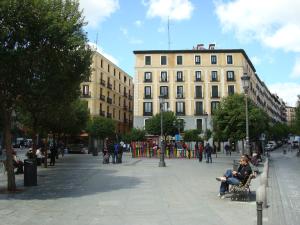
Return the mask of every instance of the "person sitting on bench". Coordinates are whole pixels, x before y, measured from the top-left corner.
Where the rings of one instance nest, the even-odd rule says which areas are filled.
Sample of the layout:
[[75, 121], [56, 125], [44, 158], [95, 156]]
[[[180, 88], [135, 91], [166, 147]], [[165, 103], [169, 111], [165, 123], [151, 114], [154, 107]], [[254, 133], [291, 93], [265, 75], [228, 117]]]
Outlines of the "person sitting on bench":
[[240, 160], [240, 166], [239, 166], [237, 171], [229, 170], [226, 171], [224, 175], [224, 176], [216, 178], [219, 181], [221, 181], [220, 190], [218, 196], [222, 198], [224, 197], [226, 191], [228, 191], [229, 187], [229, 185], [239, 185], [240, 183], [244, 184], [247, 180], [250, 175], [251, 173], [252, 175], [252, 170], [249, 164], [249, 160], [247, 157], [243, 156], [242, 156]]
[[17, 167], [17, 170], [15, 174], [22, 174], [23, 172], [23, 162], [17, 158], [16, 152], [14, 150], [12, 154], [13, 158], [13, 165], [16, 169]]

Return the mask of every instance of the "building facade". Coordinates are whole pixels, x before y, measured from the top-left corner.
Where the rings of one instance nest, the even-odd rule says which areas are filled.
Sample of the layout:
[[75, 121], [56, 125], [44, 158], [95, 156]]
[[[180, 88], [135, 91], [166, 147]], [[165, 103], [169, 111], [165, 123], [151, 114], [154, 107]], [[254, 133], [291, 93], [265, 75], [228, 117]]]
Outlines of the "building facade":
[[132, 77], [125, 72], [98, 52], [95, 52], [93, 56], [92, 65], [92, 72], [89, 80], [81, 84], [81, 99], [82, 99], [88, 102], [88, 107], [92, 116], [101, 116], [111, 118], [116, 121], [116, 132], [120, 133], [124, 133], [128, 131], [132, 128], [133, 120], [133, 89], [134, 87]]
[[134, 127], [143, 128], [145, 125], [146, 120], [160, 111], [159, 96], [165, 96], [164, 110], [174, 111], [178, 118], [184, 120], [185, 124], [185, 129], [211, 129], [211, 116], [219, 104], [222, 98], [235, 93], [244, 93], [241, 80], [241, 76], [246, 72], [250, 77], [250, 82], [249, 96], [255, 103], [266, 111], [273, 120], [280, 121], [283, 119], [283, 115], [281, 103], [267, 88], [265, 84], [260, 80], [253, 65], [243, 49], [215, 49], [214, 45], [210, 45], [209, 49], [204, 49], [201, 45], [191, 50], [166, 50], [134, 51], [136, 61], [135, 66], [134, 123]]
[[296, 118], [296, 109], [297, 108], [288, 106], [286, 107], [287, 117], [287, 124], [290, 125], [291, 125]]

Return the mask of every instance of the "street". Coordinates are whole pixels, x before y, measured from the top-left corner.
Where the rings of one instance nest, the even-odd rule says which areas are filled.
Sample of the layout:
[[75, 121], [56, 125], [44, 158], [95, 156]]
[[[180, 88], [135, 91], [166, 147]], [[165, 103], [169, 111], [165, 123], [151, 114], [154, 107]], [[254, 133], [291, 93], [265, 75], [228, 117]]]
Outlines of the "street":
[[[17, 175], [17, 183], [22, 192], [15, 194], [0, 194], [0, 207], [1, 225], [58, 224], [71, 224], [104, 225], [108, 224], [115, 225], [152, 225], [159, 224], [174, 225], [219, 224], [230, 225], [239, 224], [252, 225], [256, 224], [256, 204], [254, 198], [249, 202], [240, 202], [217, 198], [219, 183], [214, 179], [227, 169], [232, 167], [232, 160], [238, 158], [238, 154], [234, 154], [230, 157], [223, 154], [218, 154], [218, 158], [213, 157], [213, 164], [200, 163], [196, 160], [178, 159], [166, 159], [167, 168], [158, 168], [158, 159], [133, 159], [128, 155], [124, 156], [124, 164], [103, 164], [100, 156], [95, 157], [88, 155], [67, 154], [64, 158], [58, 160], [55, 167], [43, 168], [38, 168], [38, 187], [22, 187], [23, 175]], [[277, 225], [277, 221], [283, 221], [279, 224], [297, 224], [291, 222], [299, 220], [299, 194], [291, 196], [297, 190], [294, 182], [299, 180], [293, 178], [299, 171], [299, 166], [288, 176], [284, 175], [290, 166], [297, 166], [298, 158], [292, 158], [292, 153], [283, 156], [282, 151], [278, 150], [271, 153], [271, 171], [274, 167], [278, 177], [285, 176], [288, 182], [284, 190], [281, 182], [278, 190], [270, 180], [270, 197], [269, 208], [264, 211], [264, 223], [268, 224]], [[283, 206], [278, 206], [278, 199], [271, 197], [279, 190], [286, 193], [281, 196]], [[259, 177], [251, 183], [251, 189], [254, 194], [259, 184]], [[1, 174], [1, 187], [5, 185]], [[270, 179], [273, 179], [273, 172], [270, 171]], [[280, 214], [275, 211], [285, 208]], [[289, 218], [290, 223], [283, 223]]]

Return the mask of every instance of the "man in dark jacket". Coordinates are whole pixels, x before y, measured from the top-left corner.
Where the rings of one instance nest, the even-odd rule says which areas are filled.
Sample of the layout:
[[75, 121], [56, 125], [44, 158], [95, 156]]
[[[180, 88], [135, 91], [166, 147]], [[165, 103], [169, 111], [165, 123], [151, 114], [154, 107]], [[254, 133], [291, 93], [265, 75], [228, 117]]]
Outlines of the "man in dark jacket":
[[227, 170], [224, 175], [223, 177], [215, 178], [219, 181], [221, 181], [219, 196], [222, 197], [224, 196], [226, 190], [227, 192], [228, 190], [229, 183], [231, 185], [238, 185], [241, 183], [243, 184], [247, 181], [248, 177], [252, 174], [252, 170], [249, 164], [249, 161], [247, 157], [241, 157], [240, 164], [240, 165], [237, 171]]

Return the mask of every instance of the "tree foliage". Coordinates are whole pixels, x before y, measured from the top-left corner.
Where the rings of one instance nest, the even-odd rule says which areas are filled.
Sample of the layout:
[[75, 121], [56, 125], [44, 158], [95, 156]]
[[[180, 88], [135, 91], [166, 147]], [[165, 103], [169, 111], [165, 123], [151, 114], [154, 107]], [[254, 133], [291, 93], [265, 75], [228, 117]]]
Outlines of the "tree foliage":
[[127, 143], [129, 143], [133, 141], [144, 141], [145, 139], [146, 131], [142, 129], [133, 128], [129, 133], [126, 133], [122, 135], [122, 140]]
[[[243, 139], [246, 137], [246, 127], [245, 104], [245, 100], [244, 95], [236, 94], [227, 97], [223, 99], [219, 107], [215, 112], [213, 116], [214, 136], [217, 140], [224, 141], [230, 139], [235, 141]], [[249, 134], [250, 138], [255, 140], [259, 138], [260, 134], [265, 131], [268, 127], [268, 122], [269, 120], [267, 115], [265, 112], [258, 108], [248, 99], [248, 107], [249, 129]]]
[[[79, 9], [79, 2], [70, 0], [24, 0], [22, 1], [14, 0], [0, 2], [0, 95], [0, 100], [3, 113], [4, 129], [6, 138], [5, 142], [8, 160], [10, 162], [11, 158], [11, 134], [9, 130], [11, 126], [11, 116], [12, 112], [18, 106], [22, 108], [22, 112], [27, 113], [34, 134], [42, 126], [41, 121], [53, 108], [63, 104], [68, 104], [78, 97], [79, 93], [80, 83], [88, 78], [90, 73], [91, 55], [91, 50], [86, 46], [87, 40], [86, 34], [82, 29], [85, 24], [81, 11]], [[9, 163], [8, 180], [8, 189], [12, 190], [15, 189], [14, 178], [12, 174], [12, 165]]]
[[[169, 135], [173, 136], [175, 135], [177, 131], [176, 122], [177, 120], [175, 115], [174, 112], [164, 112], [162, 113], [163, 119], [163, 134], [165, 137]], [[154, 116], [146, 121], [145, 129], [148, 134], [156, 135], [160, 135], [161, 133], [161, 113], [155, 115]]]
[[87, 130], [90, 136], [94, 138], [104, 139], [107, 137], [112, 137], [115, 133], [116, 126], [115, 121], [111, 120], [113, 119], [102, 117], [97, 116], [90, 119], [87, 126]]
[[199, 136], [201, 132], [197, 129], [193, 129], [191, 130], [185, 130], [183, 140], [187, 142], [195, 141], [199, 141], [201, 140], [200, 136]]

